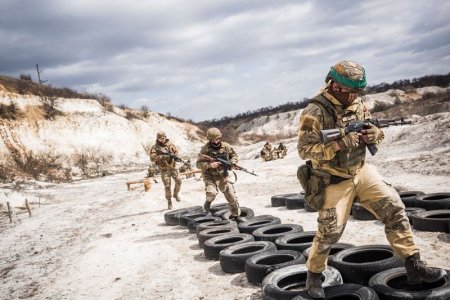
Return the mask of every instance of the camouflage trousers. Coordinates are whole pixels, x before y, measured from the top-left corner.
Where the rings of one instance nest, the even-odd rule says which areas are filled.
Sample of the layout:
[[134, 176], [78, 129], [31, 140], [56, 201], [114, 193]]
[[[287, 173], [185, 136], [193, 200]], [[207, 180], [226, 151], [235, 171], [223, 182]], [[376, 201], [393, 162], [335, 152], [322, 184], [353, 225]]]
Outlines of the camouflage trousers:
[[206, 196], [206, 202], [213, 202], [220, 190], [224, 195], [225, 199], [229, 202], [229, 209], [232, 216], [239, 216], [241, 211], [240, 211], [238, 199], [233, 185], [227, 181], [227, 179], [219, 175], [214, 176], [208, 176], [204, 177], [205, 188]]
[[[339, 183], [328, 186], [325, 190], [325, 198], [324, 207], [319, 211], [318, 224], [318, 229], [311, 248], [309, 257], [306, 265], [309, 270], [316, 273], [322, 272], [326, 268], [327, 260], [331, 246], [339, 240], [343, 232], [349, 217], [353, 201], [357, 197], [359, 198], [362, 206], [374, 214], [378, 220], [382, 221], [385, 225], [385, 234], [392, 248], [397, 256], [404, 258], [419, 252], [413, 240], [409, 222], [405, 212], [405, 207], [395, 189], [384, 182], [375, 167], [365, 164], [353, 178]], [[354, 235], [365, 234], [362, 232], [355, 232]]]
[[177, 169], [174, 168], [169, 170], [163, 171], [161, 173], [161, 178], [165, 188], [165, 196], [168, 201], [170, 201], [172, 197], [171, 188], [171, 178], [173, 178], [175, 182], [175, 188], [174, 186], [173, 196], [175, 197], [179, 193], [181, 186], [182, 181], [179, 175], [179, 173]]

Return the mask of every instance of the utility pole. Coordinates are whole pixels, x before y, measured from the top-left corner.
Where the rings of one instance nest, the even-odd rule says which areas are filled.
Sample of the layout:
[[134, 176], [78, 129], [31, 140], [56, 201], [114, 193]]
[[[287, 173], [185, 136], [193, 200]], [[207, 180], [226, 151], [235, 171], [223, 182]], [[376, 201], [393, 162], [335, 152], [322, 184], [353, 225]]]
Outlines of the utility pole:
[[39, 84], [41, 84], [47, 82], [47, 80], [41, 80], [41, 74], [43, 74], [43, 71], [40, 71], [37, 63], [36, 66], [37, 72]]

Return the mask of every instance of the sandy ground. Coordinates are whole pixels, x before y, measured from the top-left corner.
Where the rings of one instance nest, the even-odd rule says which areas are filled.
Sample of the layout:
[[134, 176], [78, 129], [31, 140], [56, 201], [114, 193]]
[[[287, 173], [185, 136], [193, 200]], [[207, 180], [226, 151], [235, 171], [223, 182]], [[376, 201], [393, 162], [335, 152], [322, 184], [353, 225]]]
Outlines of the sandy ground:
[[[2, 186], [0, 203], [9, 198], [15, 205], [14, 223], [10, 224], [3, 205], [0, 217], [0, 299], [257, 299], [261, 298], [260, 286], [249, 285], [244, 274], [223, 274], [219, 262], [206, 260], [195, 236], [180, 226], [169, 226], [164, 223], [164, 214], [167, 210], [162, 183], [154, 184], [150, 192], [144, 192], [140, 185], [128, 192], [124, 181], [143, 178], [145, 171], [57, 185], [33, 183], [14, 191], [11, 186]], [[253, 208], [255, 215], [269, 214], [279, 217], [283, 223], [301, 224], [305, 231], [317, 229], [316, 213], [270, 207], [270, 197], [277, 194], [298, 192], [300, 188], [295, 175], [297, 167], [301, 162], [295, 150], [295, 139], [286, 140], [289, 152], [284, 160], [265, 162], [251, 158], [259, 151], [259, 144], [237, 149], [243, 159], [239, 164], [258, 173], [258, 178], [238, 171], [238, 181], [235, 186], [242, 206]], [[413, 165], [406, 167], [402, 163], [408, 154], [418, 158], [423, 152], [434, 154], [426, 149], [416, 149], [417, 156], [407, 152], [414, 144], [413, 140], [380, 150], [380, 159], [369, 158], [373, 163], [380, 166], [379, 171], [393, 184], [409, 190], [421, 190], [425, 192], [450, 192], [450, 179], [444, 171], [433, 174], [423, 174]], [[414, 231], [415, 241], [422, 251], [422, 257], [432, 266], [439, 266], [450, 269], [450, 245], [443, 234]], [[387, 244], [382, 224], [377, 221], [358, 221], [350, 218], [341, 242], [350, 242], [356, 245], [375, 244]], [[182, 181], [182, 203], [174, 202], [174, 209], [202, 204], [204, 200], [204, 182], [192, 178]], [[27, 212], [16, 207], [27, 197], [33, 208], [33, 216], [29, 218]], [[391, 136], [405, 134], [404, 129], [395, 128], [387, 134]], [[214, 203], [226, 202], [221, 194]], [[443, 152], [448, 155], [448, 148], [437, 150]]]

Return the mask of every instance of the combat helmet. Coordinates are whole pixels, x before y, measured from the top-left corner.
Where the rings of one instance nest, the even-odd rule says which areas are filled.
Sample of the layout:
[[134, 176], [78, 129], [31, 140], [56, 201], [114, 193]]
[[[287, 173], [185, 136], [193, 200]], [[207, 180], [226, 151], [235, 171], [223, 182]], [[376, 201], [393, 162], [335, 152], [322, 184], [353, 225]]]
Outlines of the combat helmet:
[[222, 135], [219, 129], [214, 127], [210, 128], [209, 128], [207, 132], [207, 138], [209, 141], [222, 138]]
[[157, 134], [157, 139], [162, 138], [162, 137], [166, 138], [166, 136], [165, 132], [161, 131], [158, 131]]
[[365, 73], [365, 69], [360, 65], [354, 62], [350, 61], [341, 61], [332, 66], [327, 76], [326, 77], [325, 82], [328, 83], [331, 79], [336, 82], [348, 88], [356, 90], [361, 90], [365, 88], [367, 84], [366, 79]]

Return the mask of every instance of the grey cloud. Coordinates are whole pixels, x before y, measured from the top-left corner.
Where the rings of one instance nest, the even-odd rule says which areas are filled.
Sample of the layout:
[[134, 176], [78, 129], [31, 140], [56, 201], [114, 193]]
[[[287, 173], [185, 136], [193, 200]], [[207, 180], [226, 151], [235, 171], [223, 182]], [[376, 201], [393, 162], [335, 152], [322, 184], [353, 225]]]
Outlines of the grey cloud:
[[83, 0], [66, 2], [53, 0], [33, 1], [0, 0], [5, 12], [0, 15], [0, 36], [2, 43], [0, 50], [0, 70], [2, 74], [16, 76], [22, 73], [35, 74], [34, 65], [39, 62], [51, 84], [107, 94], [116, 102], [136, 107], [146, 103], [154, 110], [197, 120], [233, 114], [269, 105], [276, 105], [314, 95], [319, 89], [330, 66], [338, 60], [352, 59], [364, 65], [371, 83], [415, 77], [429, 73], [448, 72], [449, 28], [449, 4], [442, 0], [418, 0], [413, 5], [408, 1], [322, 1], [267, 0], [239, 1], [235, 0], [219, 1], [200, 0], [187, 4], [181, 0], [112, 2], [104, 0], [91, 1]]

